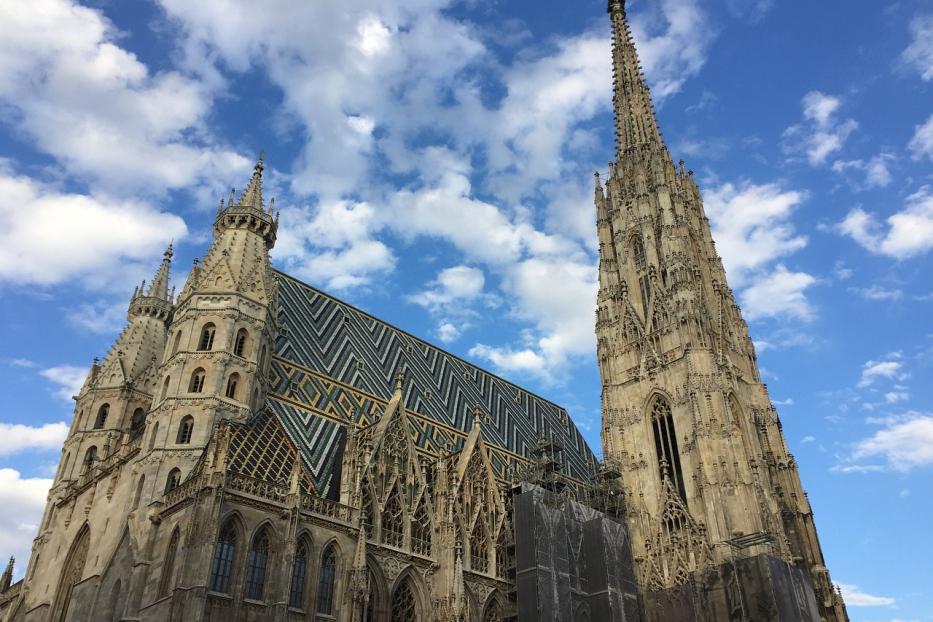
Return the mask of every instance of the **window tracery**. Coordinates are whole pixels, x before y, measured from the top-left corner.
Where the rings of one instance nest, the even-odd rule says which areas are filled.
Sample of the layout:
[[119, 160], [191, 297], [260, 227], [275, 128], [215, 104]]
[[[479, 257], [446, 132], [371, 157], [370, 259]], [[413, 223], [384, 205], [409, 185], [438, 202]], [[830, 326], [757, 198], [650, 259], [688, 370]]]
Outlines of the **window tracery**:
[[406, 577], [396, 589], [392, 597], [391, 610], [391, 622], [418, 622], [417, 610], [415, 597], [410, 583], [410, 579]]
[[267, 565], [270, 548], [269, 532], [268, 528], [263, 528], [254, 538], [248, 557], [245, 590], [245, 598], [259, 601], [263, 599]]
[[232, 520], [227, 522], [221, 530], [214, 550], [210, 583], [210, 590], [219, 593], [229, 593], [230, 582], [233, 563], [235, 558], [237, 535], [235, 527]]
[[328, 615], [333, 615], [334, 596], [336, 573], [336, 553], [334, 545], [328, 546], [323, 555], [320, 569], [317, 613]]

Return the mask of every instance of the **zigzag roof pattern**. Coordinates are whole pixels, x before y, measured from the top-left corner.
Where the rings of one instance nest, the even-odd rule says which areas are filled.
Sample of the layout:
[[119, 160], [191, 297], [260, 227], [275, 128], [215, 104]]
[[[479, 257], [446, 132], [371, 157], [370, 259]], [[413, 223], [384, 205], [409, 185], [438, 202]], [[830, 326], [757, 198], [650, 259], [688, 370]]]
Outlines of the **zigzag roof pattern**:
[[489, 416], [481, 429], [495, 469], [504, 480], [512, 469], [529, 459], [540, 435], [563, 447], [563, 469], [567, 477], [586, 481], [595, 457], [564, 408], [277, 270], [279, 331], [271, 373], [270, 409], [277, 415], [290, 438], [300, 449], [317, 491], [331, 497], [339, 487], [339, 470], [347, 423], [371, 423], [380, 417], [394, 390], [396, 373], [404, 370], [404, 401], [410, 416], [413, 437], [420, 451], [434, 455], [460, 450], [471, 428], [476, 404]]

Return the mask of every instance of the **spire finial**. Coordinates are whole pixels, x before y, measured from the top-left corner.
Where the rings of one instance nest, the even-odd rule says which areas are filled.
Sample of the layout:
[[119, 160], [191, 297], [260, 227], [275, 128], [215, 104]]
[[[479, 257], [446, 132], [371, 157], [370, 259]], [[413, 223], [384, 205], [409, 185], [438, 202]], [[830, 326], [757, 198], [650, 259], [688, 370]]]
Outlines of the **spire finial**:
[[[168, 245], [163, 254], [163, 258], [150, 285], [146, 295], [158, 298], [163, 300], [167, 300], [169, 296], [168, 286], [169, 287], [171, 261], [174, 254], [173, 241]], [[144, 291], [144, 287], [140, 287], [140, 292]]]
[[258, 159], [254, 167], [252, 177], [246, 189], [240, 199], [237, 205], [241, 207], [249, 207], [263, 212], [262, 185], [262, 174], [264, 170], [264, 160], [265, 152], [261, 151]]

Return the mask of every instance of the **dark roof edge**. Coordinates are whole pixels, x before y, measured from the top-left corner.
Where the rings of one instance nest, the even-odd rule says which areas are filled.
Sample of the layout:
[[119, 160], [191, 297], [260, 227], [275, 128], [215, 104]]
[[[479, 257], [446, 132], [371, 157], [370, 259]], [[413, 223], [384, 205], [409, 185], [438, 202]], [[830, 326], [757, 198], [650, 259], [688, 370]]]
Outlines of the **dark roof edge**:
[[287, 278], [336, 302], [389, 327], [401, 333], [472, 367], [539, 400], [550, 404], [567, 413], [569, 419], [579, 433], [579, 429], [566, 408], [523, 387], [518, 385], [487, 369], [433, 344], [409, 332], [371, 314], [326, 292], [280, 270], [273, 267], [273, 272], [280, 276]]

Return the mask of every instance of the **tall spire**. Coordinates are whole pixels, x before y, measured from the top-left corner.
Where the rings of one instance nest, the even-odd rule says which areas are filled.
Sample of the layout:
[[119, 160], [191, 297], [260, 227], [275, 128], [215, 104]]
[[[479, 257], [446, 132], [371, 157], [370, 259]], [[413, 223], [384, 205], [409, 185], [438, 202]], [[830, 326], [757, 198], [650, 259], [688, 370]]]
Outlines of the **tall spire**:
[[264, 207], [262, 195], [262, 175], [264, 168], [264, 152], [261, 152], [253, 170], [253, 175], [246, 189], [240, 198], [237, 207], [247, 207], [262, 211]]
[[612, 45], [614, 92], [613, 98], [616, 129], [616, 144], [617, 158], [621, 160], [623, 155], [629, 150], [643, 146], [659, 146], [663, 144], [654, 112], [650, 96], [631, 35], [626, 15], [625, 0], [609, 0], [608, 9], [612, 23]]
[[163, 259], [156, 273], [146, 294], [147, 296], [154, 297], [164, 300], [167, 300], [169, 296], [168, 285], [169, 287], [171, 261], [173, 256], [173, 247], [170, 242], [163, 255]]

